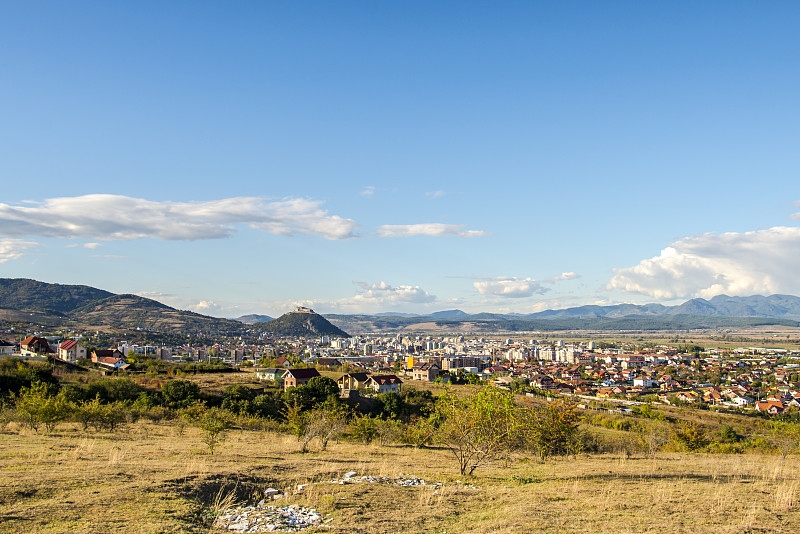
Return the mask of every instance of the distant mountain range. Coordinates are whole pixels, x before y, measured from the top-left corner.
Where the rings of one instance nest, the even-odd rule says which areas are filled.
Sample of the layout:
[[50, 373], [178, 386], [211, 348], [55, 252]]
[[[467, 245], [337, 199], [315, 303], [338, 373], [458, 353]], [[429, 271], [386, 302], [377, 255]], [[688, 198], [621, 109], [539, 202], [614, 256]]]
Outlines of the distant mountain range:
[[471, 321], [478, 320], [560, 319], [569, 318], [597, 318], [601, 317], [616, 318], [638, 315], [648, 316], [683, 315], [729, 317], [755, 317], [800, 320], [800, 297], [785, 295], [734, 297], [723, 295], [718, 295], [709, 300], [696, 298], [675, 306], [666, 306], [656, 303], [640, 305], [632, 304], [622, 304], [606, 306], [590, 305], [553, 310], [548, 310], [526, 314], [503, 314], [485, 313], [469, 314], [461, 310], [448, 310], [425, 314], [394, 313], [388, 312], [374, 314], [375, 317], [400, 317], [422, 319], [422, 318]]
[[692, 299], [678, 306], [621, 304], [610, 306], [590, 305], [525, 314], [467, 313], [461, 310], [446, 310], [424, 315], [390, 312], [371, 315], [328, 315], [327, 319], [309, 310], [290, 312], [277, 319], [264, 315], [252, 314], [234, 320], [217, 318], [175, 309], [154, 300], [130, 294], [118, 295], [88, 286], [52, 284], [26, 279], [0, 279], [0, 321], [25, 323], [57, 327], [64, 326], [110, 330], [121, 329], [180, 334], [242, 336], [248, 331], [271, 332], [278, 335], [310, 336], [327, 335], [334, 337], [352, 333], [414, 331], [445, 331], [478, 332], [582, 330], [661, 330], [738, 327], [760, 325], [778, 325], [797, 326], [800, 319], [800, 297], [785, 295], [734, 297], [722, 295], [708, 299]]

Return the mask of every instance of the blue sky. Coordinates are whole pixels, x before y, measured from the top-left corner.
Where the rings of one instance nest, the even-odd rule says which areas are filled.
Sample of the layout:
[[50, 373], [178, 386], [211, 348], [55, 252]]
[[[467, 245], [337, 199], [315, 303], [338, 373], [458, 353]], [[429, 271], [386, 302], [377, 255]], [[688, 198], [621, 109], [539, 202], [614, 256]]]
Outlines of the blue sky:
[[800, 293], [797, 268], [800, 257], [800, 105], [800, 5], [795, 2], [400, 2], [30, 2], [0, 4], [0, 180], [0, 275], [92, 286], [151, 297], [176, 307], [221, 316], [261, 313], [277, 315], [301, 303], [326, 313], [423, 312], [450, 309], [523, 313], [590, 303], [675, 302], [698, 296]]

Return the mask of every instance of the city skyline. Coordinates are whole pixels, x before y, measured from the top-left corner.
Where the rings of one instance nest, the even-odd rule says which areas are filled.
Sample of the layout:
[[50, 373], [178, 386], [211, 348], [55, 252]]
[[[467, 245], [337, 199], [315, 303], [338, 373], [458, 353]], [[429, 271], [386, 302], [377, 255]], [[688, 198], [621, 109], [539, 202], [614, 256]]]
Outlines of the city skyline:
[[457, 308], [469, 312], [527, 313], [586, 304], [677, 302], [714, 295], [800, 294], [795, 272], [800, 252], [797, 107], [800, 6], [790, 2], [641, 5], [634, 3], [406, 3], [399, 5], [243, 2], [232, 5], [202, 2], [116, 4], [36, 2], [3, 6], [4, 84], [0, 84], [3, 112], [0, 217], [0, 277], [86, 285], [153, 298], [174, 307], [226, 318], [255, 313], [276, 316], [301, 304], [322, 313], [429, 312]]

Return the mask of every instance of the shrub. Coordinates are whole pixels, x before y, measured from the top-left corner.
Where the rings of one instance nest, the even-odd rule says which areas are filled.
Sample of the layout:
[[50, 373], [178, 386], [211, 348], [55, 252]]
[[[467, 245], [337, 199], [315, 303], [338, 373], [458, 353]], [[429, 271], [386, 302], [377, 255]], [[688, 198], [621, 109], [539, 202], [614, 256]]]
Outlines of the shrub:
[[362, 415], [364, 414], [354, 417], [349, 426], [349, 434], [355, 439], [360, 441], [365, 444], [371, 443], [379, 435], [378, 428], [379, 418], [374, 418], [368, 415]]
[[35, 382], [29, 387], [23, 387], [16, 399], [16, 409], [24, 424], [37, 431], [42, 424], [47, 432], [51, 432], [59, 422], [66, 420], [70, 412], [70, 408], [63, 396], [50, 394], [47, 385], [42, 382]]

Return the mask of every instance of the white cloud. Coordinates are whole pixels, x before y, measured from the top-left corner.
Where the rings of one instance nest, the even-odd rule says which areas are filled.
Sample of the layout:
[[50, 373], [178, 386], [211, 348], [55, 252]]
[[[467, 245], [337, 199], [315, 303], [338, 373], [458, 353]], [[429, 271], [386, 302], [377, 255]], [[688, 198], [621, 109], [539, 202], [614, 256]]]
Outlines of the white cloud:
[[346, 304], [380, 304], [391, 305], [403, 303], [429, 303], [435, 301], [436, 297], [430, 294], [418, 286], [403, 285], [399, 286], [392, 286], [382, 281], [376, 284], [368, 284], [364, 282], [354, 282], [364, 291], [352, 297], [339, 302]]
[[89, 242], [91, 243], [87, 243], [83, 244], [83, 247], [89, 249], [96, 249], [102, 247], [102, 244], [94, 242]]
[[213, 313], [219, 311], [220, 307], [217, 303], [212, 301], [202, 300], [201, 301], [191, 304], [188, 307], [189, 310], [197, 313], [204, 314], [208, 314]]
[[488, 232], [472, 230], [463, 230], [465, 225], [458, 225], [438, 223], [423, 223], [421, 224], [399, 225], [383, 225], [378, 227], [378, 236], [383, 237], [409, 237], [419, 235], [437, 237], [445, 237], [450, 236], [471, 238], [489, 235]]
[[549, 288], [543, 287], [539, 281], [531, 278], [519, 278], [513, 277], [508, 278], [474, 282], [473, 285], [480, 294], [509, 298], [521, 298], [530, 297], [536, 294], [543, 294], [551, 290]]
[[643, 260], [636, 266], [614, 270], [615, 274], [606, 287], [632, 293], [639, 293], [662, 299], [698, 297], [709, 298], [719, 294], [740, 295], [787, 293], [800, 294], [800, 280], [797, 276], [797, 267], [800, 256], [800, 227], [775, 227], [770, 229], [741, 233], [706, 234], [683, 238], [662, 250], [659, 256]]
[[0, 233], [9, 236], [39, 235], [44, 237], [125, 240], [148, 238], [167, 240], [195, 240], [227, 237], [235, 231], [235, 225], [242, 224], [272, 234], [290, 236], [298, 233], [321, 236], [327, 239], [344, 239], [356, 236], [357, 225], [353, 220], [331, 215], [321, 207], [322, 202], [303, 198], [294, 198], [272, 201], [257, 197], [241, 197], [199, 202], [161, 202], [110, 194], [94, 194], [84, 196], [47, 199], [32, 206], [16, 206], [0, 203]]
[[37, 242], [26, 241], [18, 239], [8, 238], [0, 238], [0, 263], [4, 263], [8, 261], [18, 259], [29, 249], [39, 246]]
[[446, 194], [444, 191], [440, 190], [435, 190], [437, 191], [430, 191], [425, 193], [425, 196], [429, 198], [434, 199], [444, 196]]
[[375, 191], [375, 186], [366, 186], [360, 193], [360, 195], [365, 197], [370, 198], [374, 195]]
[[559, 275], [554, 276], [548, 279], [547, 282], [552, 282], [570, 280], [580, 278], [580, 275], [573, 272], [564, 272]]

